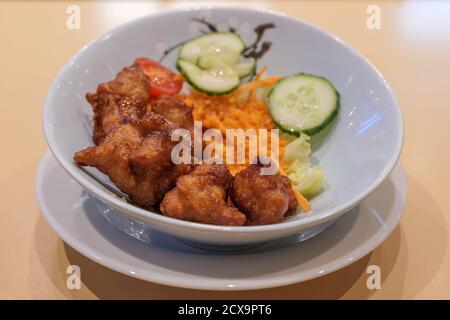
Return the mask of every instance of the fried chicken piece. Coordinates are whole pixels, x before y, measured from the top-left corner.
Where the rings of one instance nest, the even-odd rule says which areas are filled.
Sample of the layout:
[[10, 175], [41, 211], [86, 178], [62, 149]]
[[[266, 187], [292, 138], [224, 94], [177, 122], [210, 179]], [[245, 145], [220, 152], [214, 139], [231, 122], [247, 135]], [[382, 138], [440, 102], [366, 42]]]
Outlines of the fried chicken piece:
[[[188, 164], [183, 164], [177, 165], [173, 164], [171, 157], [171, 151], [175, 144], [170, 138], [171, 130], [155, 131], [148, 135], [150, 129], [148, 123], [140, 127], [141, 132], [146, 136], [143, 140], [141, 146], [130, 154], [129, 160], [133, 173], [138, 178], [138, 186], [133, 190], [132, 199], [136, 202], [145, 206], [151, 206], [159, 204], [162, 200], [165, 194], [175, 186], [178, 177], [187, 174], [193, 170], [194, 165]], [[148, 116], [146, 115], [143, 119], [145, 123]]]
[[233, 178], [225, 165], [217, 164], [202, 164], [189, 174], [181, 176], [177, 181], [175, 188], [166, 194], [160, 206], [160, 210], [164, 215], [179, 219], [210, 224], [223, 225], [232, 225], [236, 226], [245, 224], [246, 219], [245, 215], [235, 208], [227, 203], [228, 191], [231, 185]]
[[138, 66], [133, 66], [122, 69], [117, 75], [115, 79], [106, 83], [101, 83], [98, 87], [96, 93], [89, 93], [85, 96], [93, 109], [94, 114], [93, 119], [94, 123], [93, 138], [95, 144], [100, 144], [110, 132], [126, 118], [131, 118], [136, 119], [141, 117], [146, 111], [147, 104], [149, 99], [149, 80]]
[[151, 111], [164, 116], [167, 120], [178, 126], [178, 127], [188, 129], [192, 134], [193, 130], [193, 124], [194, 122], [192, 114], [192, 109], [188, 106], [179, 98], [175, 96], [166, 95], [162, 95], [156, 99], [151, 102]]
[[175, 143], [170, 140], [171, 131], [176, 127], [159, 114], [146, 114], [142, 119], [128, 119], [125, 124], [115, 127], [100, 145], [88, 148], [75, 154], [74, 159], [78, 165], [95, 167], [100, 171], [108, 176], [113, 183], [123, 192], [129, 195], [134, 202], [143, 206], [154, 206], [160, 203], [166, 193], [175, 186], [177, 178], [193, 170], [193, 165], [187, 164], [175, 165], [171, 160], [171, 151]]
[[265, 166], [259, 162], [258, 164], [253, 164], [248, 167], [237, 174], [232, 185], [230, 193], [230, 198], [239, 210], [247, 216], [247, 223], [251, 225], [258, 225], [278, 223], [285, 217], [295, 213], [298, 206], [289, 178], [281, 175], [277, 173], [273, 175], [261, 175], [260, 169]]

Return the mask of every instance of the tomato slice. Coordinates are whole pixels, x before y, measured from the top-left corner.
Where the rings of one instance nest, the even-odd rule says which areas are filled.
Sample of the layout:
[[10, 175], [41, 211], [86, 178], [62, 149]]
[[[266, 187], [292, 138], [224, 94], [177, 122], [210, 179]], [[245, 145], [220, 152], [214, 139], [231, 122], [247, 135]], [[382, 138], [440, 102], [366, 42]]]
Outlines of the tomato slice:
[[147, 58], [139, 58], [134, 61], [142, 70], [146, 74], [150, 81], [150, 97], [157, 97], [161, 95], [174, 95], [178, 93], [181, 89], [182, 85], [182, 81], [176, 78], [176, 73], [165, 67], [157, 62]]

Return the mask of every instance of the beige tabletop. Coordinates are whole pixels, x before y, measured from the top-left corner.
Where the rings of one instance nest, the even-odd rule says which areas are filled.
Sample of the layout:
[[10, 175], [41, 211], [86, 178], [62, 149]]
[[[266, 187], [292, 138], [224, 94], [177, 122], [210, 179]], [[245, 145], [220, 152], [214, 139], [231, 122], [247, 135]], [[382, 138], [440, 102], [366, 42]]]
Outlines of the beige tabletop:
[[[450, 252], [449, 248], [450, 208], [450, 63], [450, 2], [412, 1], [235, 1], [241, 5], [277, 10], [313, 23], [337, 35], [365, 55], [383, 74], [393, 88], [399, 101], [405, 120], [406, 138], [401, 159], [407, 174], [409, 191], [406, 209], [400, 224], [386, 241], [374, 251], [359, 261], [341, 270], [317, 279], [281, 288], [241, 292], [212, 292], [187, 290], [148, 283], [114, 272], [87, 259], [62, 241], [50, 227], [40, 213], [35, 197], [34, 182], [38, 163], [47, 148], [41, 129], [41, 115], [44, 99], [50, 83], [65, 61], [91, 39], [115, 26], [140, 16], [165, 9], [192, 5], [187, 1], [141, 1], [126, 4], [113, 1], [0, 1], [0, 66], [1, 120], [0, 130], [1, 142], [0, 190], [2, 203], [0, 217], [0, 298], [68, 299], [125, 298], [171, 299], [196, 298], [249, 298], [258, 299], [283, 298], [294, 299], [317, 298], [389, 298], [450, 298]], [[66, 268], [71, 264], [80, 265], [82, 272], [81, 290], [69, 290], [66, 286]], [[381, 290], [369, 290], [366, 285], [367, 278], [366, 267], [372, 264], [380, 266], [382, 279]], [[68, 5], [78, 5], [81, 11], [81, 29], [69, 30], [66, 26]], [[380, 30], [367, 28], [368, 8], [371, 4], [379, 7], [381, 20]], [[218, 4], [218, 1], [199, 1], [203, 4]]]

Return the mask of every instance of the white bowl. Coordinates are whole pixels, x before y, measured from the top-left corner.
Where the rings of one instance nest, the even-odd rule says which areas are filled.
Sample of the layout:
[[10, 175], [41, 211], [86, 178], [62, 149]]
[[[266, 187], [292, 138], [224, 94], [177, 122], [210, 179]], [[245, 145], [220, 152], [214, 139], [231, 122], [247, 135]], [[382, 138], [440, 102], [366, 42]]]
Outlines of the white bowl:
[[[281, 14], [250, 9], [213, 7], [209, 8], [169, 11], [145, 17], [123, 25], [100, 37], [84, 47], [65, 65], [51, 85], [45, 104], [43, 123], [46, 140], [54, 156], [71, 177], [93, 196], [112, 207], [129, 222], [139, 221], [143, 226], [159, 230], [180, 238], [208, 245], [245, 245], [271, 240], [298, 233], [302, 236], [319, 231], [355, 206], [386, 178], [398, 160], [403, 142], [403, 127], [401, 113], [392, 91], [380, 73], [361, 55], [340, 40], [316, 27]], [[326, 189], [312, 201], [312, 211], [273, 225], [232, 227], [209, 225], [178, 220], [139, 208], [114, 197], [102, 186], [75, 166], [72, 159], [74, 153], [92, 144], [90, 123], [91, 109], [84, 97], [86, 92], [95, 90], [98, 84], [112, 79], [121, 68], [131, 64], [136, 57], [145, 56], [157, 59], [164, 44], [170, 46], [196, 35], [192, 28], [192, 18], [200, 18], [206, 11], [209, 20], [217, 24], [225, 24], [229, 21], [240, 22], [240, 28], [247, 43], [254, 41], [253, 27], [271, 21], [277, 26], [265, 33], [264, 40], [273, 42], [271, 50], [264, 56], [259, 65], [269, 65], [269, 74], [287, 75], [299, 72], [305, 72], [323, 76], [331, 80], [341, 94], [341, 108], [337, 119], [314, 153], [313, 158], [326, 173]], [[165, 65], [174, 68], [175, 52], [164, 61]], [[98, 174], [105, 182], [109, 179]]]

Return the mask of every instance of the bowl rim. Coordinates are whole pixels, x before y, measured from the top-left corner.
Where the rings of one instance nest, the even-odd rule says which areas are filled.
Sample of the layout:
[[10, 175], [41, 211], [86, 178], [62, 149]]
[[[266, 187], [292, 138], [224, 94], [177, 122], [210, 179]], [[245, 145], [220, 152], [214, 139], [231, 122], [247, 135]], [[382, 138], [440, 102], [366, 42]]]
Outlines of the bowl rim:
[[[335, 218], [348, 211], [375, 190], [392, 171], [399, 159], [404, 141], [404, 127], [402, 113], [397, 100], [389, 84], [375, 66], [364, 56], [348, 44], [333, 34], [310, 23], [283, 13], [263, 8], [253, 8], [237, 6], [197, 5], [193, 6], [158, 11], [124, 23], [96, 37], [74, 54], [60, 70], [50, 85], [44, 104], [44, 109], [42, 115], [42, 123], [45, 139], [51, 152], [57, 161], [69, 175], [73, 179], [78, 183], [89, 193], [98, 199], [126, 214], [129, 214], [148, 223], [154, 223], [160, 225], [169, 225], [201, 231], [211, 231], [230, 234], [245, 233], [263, 233], [271, 231], [288, 231], [297, 230], [317, 225]], [[50, 106], [56, 91], [57, 84], [70, 68], [74, 61], [78, 59], [86, 49], [99, 45], [104, 38], [140, 23], [145, 20], [157, 17], [175, 14], [181, 12], [194, 12], [204, 10], [221, 10], [254, 12], [272, 15], [300, 24], [330, 38], [346, 48], [355, 58], [359, 59], [374, 71], [379, 81], [381, 81], [392, 101], [397, 120], [397, 133], [398, 137], [394, 152], [378, 177], [365, 189], [352, 198], [339, 205], [320, 212], [314, 212], [310, 215], [297, 220], [288, 220], [284, 222], [275, 224], [254, 226], [229, 226], [213, 225], [176, 219], [158, 213], [143, 209], [119, 199], [102, 188], [88, 176], [74, 166], [73, 162], [69, 162], [55, 145], [53, 137], [47, 124], [50, 117]]]

